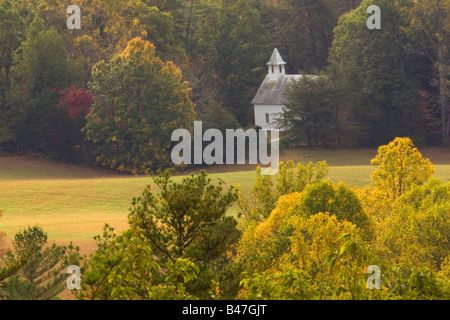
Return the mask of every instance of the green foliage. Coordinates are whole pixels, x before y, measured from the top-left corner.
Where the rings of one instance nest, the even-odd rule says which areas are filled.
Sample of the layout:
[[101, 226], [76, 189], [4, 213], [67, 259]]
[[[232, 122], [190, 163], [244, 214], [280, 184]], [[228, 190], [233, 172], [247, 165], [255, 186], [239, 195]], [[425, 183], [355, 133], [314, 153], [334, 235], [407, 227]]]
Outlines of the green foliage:
[[362, 230], [370, 233], [372, 229], [372, 223], [369, 217], [364, 211], [361, 203], [356, 194], [347, 186], [343, 183], [341, 183], [336, 187], [329, 181], [326, 180], [307, 186], [300, 202], [299, 209], [304, 214], [310, 216], [322, 212], [327, 212], [341, 220], [346, 220], [353, 223]]
[[319, 162], [314, 165], [310, 162], [305, 166], [300, 163], [295, 165], [294, 161], [289, 161], [285, 163], [280, 162], [277, 174], [275, 176], [275, 185], [272, 176], [267, 176], [261, 175], [261, 169], [257, 167], [255, 182], [249, 195], [248, 199], [239, 191], [239, 214], [243, 216], [244, 224], [247, 225], [253, 222], [260, 222], [267, 218], [275, 207], [278, 199], [283, 195], [297, 192], [301, 192], [310, 184], [321, 181], [325, 177], [328, 172], [328, 167], [325, 161]]
[[87, 122], [83, 130], [86, 135], [86, 139], [93, 142], [98, 162], [115, 169], [137, 173], [141, 173], [150, 168], [156, 168], [168, 165], [170, 160], [169, 153], [172, 132], [180, 127], [189, 129], [193, 126], [194, 114], [193, 105], [189, 98], [190, 90], [187, 83], [181, 80], [181, 71], [171, 62], [164, 63], [155, 53], [155, 47], [147, 41], [137, 38], [130, 42], [123, 53], [114, 57], [109, 63], [101, 62], [94, 67], [91, 91], [95, 96], [94, 103], [87, 117]]
[[369, 244], [363, 241], [355, 233], [344, 233], [337, 238], [340, 245], [339, 250], [326, 252], [324, 261], [328, 265], [330, 272], [330, 290], [328, 294], [334, 299], [342, 299], [361, 300], [374, 299], [378, 300], [386, 297], [386, 289], [369, 290], [367, 286], [367, 280], [370, 275], [366, 274], [366, 270], [369, 265], [375, 265], [380, 264]]
[[[321, 76], [316, 76], [312, 78], [304, 74], [300, 79], [295, 81], [288, 89], [286, 94], [288, 101], [284, 109], [283, 126], [290, 128], [291, 136], [299, 142], [306, 141], [309, 146], [314, 143], [317, 145], [328, 145], [340, 143], [339, 139], [339, 135], [336, 135], [336, 130], [339, 126], [338, 120], [340, 106], [337, 97], [336, 87], [328, 78]], [[337, 136], [338, 140], [333, 142], [333, 136]]]
[[[378, 1], [382, 11], [382, 30], [370, 30], [366, 27], [368, 0], [338, 19], [339, 15], [362, 1], [318, 0], [253, 1], [191, 0], [114, 1], [80, 0], [76, 3], [83, 9], [81, 30], [66, 30], [65, 3], [55, 0], [4, 0], [0, 4], [0, 145], [5, 150], [37, 151], [58, 159], [71, 159], [72, 139], [84, 122], [69, 123], [70, 111], [61, 99], [70, 85], [89, 86], [97, 98], [83, 130], [101, 165], [135, 173], [169, 165], [170, 134], [179, 127], [190, 129], [195, 118], [193, 100], [198, 106], [198, 118], [208, 128], [229, 129], [252, 123], [251, 100], [264, 76], [268, 55], [275, 45], [287, 60], [289, 73], [315, 72], [328, 64], [326, 76], [304, 77], [291, 88], [285, 118], [293, 136], [286, 139], [324, 146], [349, 142], [361, 145], [380, 145], [398, 136], [413, 136], [419, 143], [433, 135], [448, 145], [449, 30], [449, 1], [427, 0]], [[447, 299], [450, 295], [449, 184], [431, 179], [434, 169], [429, 160], [423, 158], [408, 138], [399, 138], [381, 147], [372, 164], [377, 166], [372, 175], [372, 185], [361, 191], [325, 180], [328, 168], [325, 162], [294, 165], [293, 161], [282, 163], [276, 176], [262, 176], [259, 167], [250, 196], [212, 184], [204, 172], [185, 178], [182, 183], [172, 182], [170, 170], [153, 177], [159, 193], [147, 188], [133, 203], [129, 217], [130, 229], [116, 235], [107, 225], [102, 236], [96, 237], [98, 248], [84, 268], [80, 299], [294, 299]], [[15, 236], [14, 251], [0, 252], [3, 257], [0, 273], [0, 296], [9, 299], [54, 299], [64, 287], [66, 266], [79, 263], [77, 248], [47, 245], [47, 235], [37, 227], [27, 229]], [[382, 271], [382, 290], [367, 290], [368, 265], [379, 265]], [[238, 198], [240, 224], [225, 213]], [[193, 101], [186, 79], [192, 80]]]
[[417, 268], [426, 265], [434, 271], [439, 271], [444, 264], [444, 261], [449, 257], [450, 247], [450, 216], [450, 184], [433, 179], [420, 186], [414, 185], [410, 191], [405, 193], [394, 202], [392, 209], [392, 215], [387, 218], [380, 239], [384, 245], [388, 250], [386, 253], [393, 261], [404, 263], [408, 263]]
[[283, 273], [279, 273], [275, 274], [271, 273], [255, 273], [250, 276], [244, 275], [244, 279], [240, 282], [240, 286], [247, 288], [245, 293], [242, 297], [243, 299], [254, 300], [311, 300], [317, 298], [317, 289], [311, 287], [311, 279], [309, 275], [302, 270], [294, 270], [290, 269]]
[[339, 7], [343, 7], [342, 1], [326, 0], [287, 0], [285, 1], [265, 1], [261, 9], [267, 27], [271, 31], [274, 45], [283, 49], [283, 55], [286, 59], [289, 69], [295, 73], [301, 70], [309, 72], [315, 69], [321, 69], [327, 64], [328, 49], [331, 45], [333, 37], [333, 29], [337, 24], [337, 18], [342, 12]]
[[204, 130], [211, 128], [221, 130], [224, 134], [227, 129], [239, 129], [240, 125], [235, 116], [229, 111], [220, 103], [215, 101], [210, 101], [204, 104], [203, 103], [201, 110], [197, 110], [198, 118], [197, 120], [202, 121], [202, 125]]
[[277, 182], [276, 191], [279, 196], [296, 192], [302, 192], [310, 184], [322, 181], [328, 173], [329, 169], [325, 161], [320, 161], [314, 165], [311, 161], [305, 166], [299, 163], [296, 166], [292, 160], [285, 163], [280, 163], [279, 170], [276, 179]]
[[423, 1], [413, 0], [408, 13], [411, 20], [411, 25], [406, 31], [411, 42], [411, 45], [431, 66], [421, 74], [427, 74], [430, 96], [434, 103], [430, 103], [430, 108], [434, 114], [439, 114], [437, 122], [440, 128], [439, 132], [444, 146], [450, 146], [449, 121], [449, 110], [448, 103], [449, 99], [450, 69], [450, 3], [446, 1], [433, 0]]
[[[175, 19], [172, 13], [167, 11], [159, 6], [154, 6], [139, 0], [133, 1], [120, 0], [116, 1], [81, 0], [77, 3], [82, 9], [82, 28], [78, 30], [66, 30], [64, 22], [60, 24], [54, 23], [63, 27], [60, 33], [64, 35], [71, 57], [82, 64], [86, 79], [90, 80], [93, 66], [101, 61], [109, 61], [126, 48], [128, 42], [134, 38], [139, 37], [156, 45], [157, 55], [167, 60], [179, 61], [185, 58], [184, 48], [182, 47], [181, 38], [177, 33]], [[56, 11], [66, 11], [66, 6], [58, 1], [52, 0], [56, 3], [49, 4], [47, 10], [56, 15]]]
[[426, 63], [416, 54], [409, 49], [410, 45], [406, 33], [410, 19], [407, 10], [410, 0], [392, 1], [384, 0], [377, 3], [382, 12], [382, 30], [369, 30], [366, 26], [366, 21], [369, 16], [366, 12], [367, 8], [374, 3], [365, 0], [357, 9], [343, 15], [334, 31], [334, 38], [329, 60], [331, 67], [329, 73], [339, 85], [339, 91], [345, 92], [343, 103], [351, 106], [347, 113], [347, 129], [352, 131], [354, 140], [361, 145], [378, 145], [399, 136], [408, 136], [423, 137], [419, 133], [418, 129], [423, 119], [423, 115], [418, 94], [420, 82], [418, 75], [421, 71], [420, 67], [426, 68]]
[[[238, 0], [222, 2], [218, 15], [219, 23], [212, 21], [217, 27], [211, 30], [216, 30], [213, 45], [216, 49], [215, 62], [215, 71], [218, 77], [220, 90], [224, 93], [223, 98], [224, 105], [230, 107], [232, 112], [243, 126], [249, 125], [252, 117], [251, 101], [264, 76], [266, 70], [264, 66], [268, 59], [267, 55], [270, 51], [267, 42], [268, 35], [261, 22], [261, 18], [258, 10], [249, 6], [248, 1]], [[211, 29], [202, 31], [210, 33]], [[206, 24], [205, 28], [210, 28]]]
[[10, 249], [3, 259], [5, 264], [10, 268], [19, 267], [13, 275], [9, 273], [9, 278], [1, 283], [0, 290], [0, 296], [7, 299], [18, 300], [41, 300], [56, 299], [66, 286], [67, 275], [65, 272], [70, 265], [77, 265], [79, 262], [79, 248], [75, 247], [71, 244], [67, 247], [54, 244], [43, 249], [47, 242], [47, 235], [43, 230], [38, 227], [30, 227], [16, 235], [13, 243], [14, 247], [14, 254]]
[[406, 300], [436, 300], [438, 299], [447, 300], [450, 295], [450, 292], [447, 279], [445, 282], [438, 278], [436, 273], [431, 271], [425, 267], [415, 269], [410, 269], [409, 275], [407, 272], [404, 280], [399, 277], [396, 279], [400, 279], [394, 288], [393, 293], [400, 295]]
[[[238, 246], [235, 263], [241, 266], [240, 290], [236, 298], [249, 299], [330, 299], [334, 300], [446, 299], [450, 296], [449, 275], [449, 244], [448, 208], [450, 196], [448, 183], [431, 179], [432, 167], [428, 160], [422, 158], [409, 139], [397, 138], [389, 146], [380, 147], [382, 156], [375, 158], [383, 164], [392, 164], [375, 170], [374, 176], [388, 167], [395, 168], [392, 174], [386, 174], [385, 177], [397, 176], [400, 171], [405, 187], [399, 197], [386, 201], [376, 188], [369, 193], [356, 192], [342, 183], [335, 185], [325, 179], [306, 184], [303, 190], [286, 194], [278, 198], [275, 207], [268, 216], [255, 223], [255, 220], [243, 220], [243, 234]], [[381, 271], [381, 289], [369, 290], [368, 283], [370, 274], [366, 273], [369, 266], [378, 266]], [[277, 182], [280, 186], [279, 191], [293, 191], [285, 181], [295, 181], [293, 172], [283, 165]], [[382, 209], [388, 214], [372, 216], [374, 207]], [[265, 196], [272, 194], [265, 189]], [[259, 189], [264, 185], [261, 179]]]
[[0, 144], [9, 142], [14, 139], [14, 131], [10, 123], [12, 116], [11, 112], [9, 110], [7, 96], [12, 83], [11, 69], [14, 64], [14, 52], [19, 48], [22, 36], [23, 26], [23, 22], [17, 12], [14, 8], [8, 8], [5, 3], [0, 3], [0, 31], [0, 41], [1, 45], [0, 56]]
[[142, 13], [139, 19], [145, 27], [145, 32], [146, 34], [144, 39], [149, 41], [155, 45], [158, 54], [163, 60], [183, 61], [186, 57], [185, 49], [181, 40], [181, 36], [176, 33], [176, 18], [171, 13], [158, 10], [157, 7], [151, 7], [147, 6], [142, 6]]
[[73, 66], [71, 62], [67, 60], [66, 50], [61, 36], [53, 29], [45, 29], [42, 19], [36, 18], [30, 25], [27, 31], [27, 39], [23, 41], [19, 53], [16, 57], [16, 64], [11, 68], [13, 83], [8, 94], [9, 108], [5, 115], [10, 119], [7, 125], [13, 132], [9, 143], [19, 149], [31, 150], [44, 153], [55, 158], [63, 158], [64, 148], [58, 141], [67, 127], [67, 115], [54, 106], [58, 103], [59, 92], [71, 83], [77, 83], [77, 76], [71, 71]]
[[185, 284], [197, 277], [198, 267], [188, 259], [178, 259], [168, 264], [167, 271], [162, 269], [155, 258], [148, 242], [141, 232], [130, 229], [119, 235], [114, 234], [114, 229], [105, 224], [103, 236], [96, 236], [98, 249], [91, 257], [82, 281], [82, 289], [78, 295], [78, 299], [123, 300], [147, 300], [196, 299], [186, 291]]
[[163, 268], [167, 268], [169, 263], [173, 263], [178, 259], [189, 259], [200, 268], [199, 278], [187, 285], [189, 292], [201, 298], [205, 298], [205, 294], [210, 286], [211, 280], [216, 279], [223, 263], [227, 260], [227, 250], [238, 240], [240, 233], [236, 228], [237, 223], [234, 218], [226, 215], [226, 211], [237, 199], [236, 191], [232, 187], [224, 193], [221, 181], [218, 185], [214, 185], [203, 170], [198, 176], [193, 175], [183, 179], [182, 184], [171, 181], [171, 169], [164, 172], [160, 170], [154, 181], [161, 191], [155, 196], [148, 187], [140, 197], [134, 199], [129, 217], [130, 226], [136, 230], [141, 230], [151, 248], [154, 255], [158, 257], [158, 262]]
[[[4, 280], [12, 276], [17, 273], [20, 268], [26, 263], [29, 257], [28, 251], [26, 255], [25, 253], [19, 260], [15, 261], [11, 261], [8, 263], [4, 265], [0, 265], [0, 285], [3, 280]], [[2, 257], [6, 252], [4, 240], [4, 239], [6, 235], [5, 233], [0, 231], [0, 257]], [[0, 219], [2, 215], [3, 210], [0, 210]]]

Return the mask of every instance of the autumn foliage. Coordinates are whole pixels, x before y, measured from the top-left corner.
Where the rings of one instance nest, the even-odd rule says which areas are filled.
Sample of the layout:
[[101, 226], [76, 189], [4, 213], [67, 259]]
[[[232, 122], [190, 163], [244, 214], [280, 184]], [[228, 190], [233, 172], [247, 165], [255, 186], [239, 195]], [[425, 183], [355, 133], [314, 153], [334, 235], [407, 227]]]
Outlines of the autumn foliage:
[[[429, 160], [424, 159], [409, 138], [397, 138], [388, 145], [379, 147], [379, 153], [371, 163], [377, 165], [372, 176], [372, 185], [362, 190], [355, 190], [341, 183], [336, 186], [328, 180], [311, 181], [301, 190], [279, 197], [274, 208], [266, 219], [260, 220], [254, 219], [245, 225], [235, 259], [242, 267], [241, 289], [237, 297], [249, 299], [438, 299], [450, 297], [449, 275], [450, 229], [450, 184], [432, 178], [433, 168]], [[371, 276], [365, 272], [370, 265], [376, 265], [382, 270], [381, 289], [369, 290], [366, 281]], [[291, 176], [291, 183], [303, 177]], [[265, 197], [265, 193], [258, 193], [255, 198]], [[279, 183], [283, 183], [284, 179], [278, 179]]]
[[76, 88], [74, 85], [68, 88], [60, 91], [60, 95], [58, 107], [66, 108], [68, 112], [68, 116], [72, 119], [76, 119], [80, 117], [83, 117], [88, 114], [91, 107], [93, 103], [93, 95], [86, 90], [82, 88]]
[[86, 125], [83, 129], [87, 140], [93, 142], [95, 155], [99, 164], [123, 171], [135, 173], [142, 173], [149, 168], [158, 168], [166, 166], [170, 163], [169, 150], [171, 146], [171, 136], [173, 131], [179, 128], [192, 128], [194, 119], [194, 107], [189, 97], [190, 89], [187, 82], [182, 80], [181, 70], [172, 62], [163, 62], [156, 54], [155, 46], [149, 42], [138, 38], [131, 40], [126, 48], [122, 53], [115, 55], [109, 63], [103, 62], [96, 64], [93, 70], [93, 80], [91, 84], [91, 92], [95, 95], [94, 102], [86, 119]]

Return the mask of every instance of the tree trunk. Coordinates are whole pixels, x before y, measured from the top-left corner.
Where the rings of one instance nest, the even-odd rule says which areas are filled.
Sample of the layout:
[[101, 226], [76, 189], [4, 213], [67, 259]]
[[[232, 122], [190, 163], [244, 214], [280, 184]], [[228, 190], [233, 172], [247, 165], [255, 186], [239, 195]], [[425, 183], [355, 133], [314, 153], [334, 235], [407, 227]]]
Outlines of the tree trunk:
[[189, 48], [189, 41], [191, 25], [193, 9], [194, 5], [194, 0], [190, 0], [190, 6], [188, 20], [186, 31], [186, 44]]
[[438, 49], [438, 59], [439, 81], [439, 103], [441, 111], [441, 131], [443, 139], [443, 145], [448, 148], [450, 145], [449, 125], [448, 98], [446, 67], [445, 54], [445, 44], [441, 40]]

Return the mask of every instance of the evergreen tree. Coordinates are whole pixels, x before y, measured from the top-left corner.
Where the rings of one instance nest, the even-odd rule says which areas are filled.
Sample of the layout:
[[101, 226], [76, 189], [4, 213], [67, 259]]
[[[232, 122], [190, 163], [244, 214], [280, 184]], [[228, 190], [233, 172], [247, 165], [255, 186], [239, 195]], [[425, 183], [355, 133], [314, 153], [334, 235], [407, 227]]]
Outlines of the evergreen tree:
[[[303, 75], [300, 79], [295, 81], [287, 91], [288, 102], [287, 103], [281, 125], [290, 129], [292, 136], [302, 142], [306, 140], [308, 147], [314, 143], [317, 145], [331, 145], [339, 142], [338, 118], [339, 112], [339, 102], [337, 98], [336, 87], [329, 79], [323, 76], [312, 76]], [[338, 137], [335, 141], [333, 136]]]
[[79, 261], [78, 249], [71, 244], [67, 247], [54, 244], [45, 248], [47, 241], [47, 235], [40, 227], [30, 227], [16, 234], [13, 244], [14, 248], [14, 253], [9, 249], [4, 259], [6, 266], [18, 266], [16, 273], [12, 275], [0, 284], [0, 297], [12, 300], [47, 300], [56, 298], [65, 289], [67, 277], [66, 270], [71, 265], [77, 265]]

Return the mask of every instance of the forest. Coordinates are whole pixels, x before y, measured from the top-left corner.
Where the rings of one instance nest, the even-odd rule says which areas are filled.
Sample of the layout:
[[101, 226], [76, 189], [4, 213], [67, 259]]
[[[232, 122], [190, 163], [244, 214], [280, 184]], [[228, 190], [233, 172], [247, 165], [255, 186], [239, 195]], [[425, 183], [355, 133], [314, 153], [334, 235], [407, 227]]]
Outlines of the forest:
[[[170, 133], [177, 128], [192, 129], [193, 119], [202, 120], [205, 128], [229, 129], [254, 127], [252, 100], [267, 72], [266, 64], [274, 47], [278, 48], [286, 61], [287, 73], [326, 75], [326, 83], [314, 85], [300, 82], [291, 88], [286, 119], [293, 125], [283, 142], [288, 146], [354, 147], [379, 146], [401, 136], [409, 137], [420, 146], [449, 146], [448, 76], [449, 72], [449, 1], [377, 1], [381, 11], [382, 27], [378, 31], [366, 28], [368, 1], [323, 0], [319, 1], [212, 0], [122, 1], [73, 1], [81, 10], [81, 29], [67, 29], [67, 5], [57, 1], [5, 0], [1, 2], [0, 115], [0, 146], [5, 151], [37, 154], [42, 157], [91, 165], [96, 164], [127, 172], [142, 173], [149, 167], [153, 169], [169, 167]], [[170, 112], [162, 112], [168, 105], [172, 105]], [[303, 121], [294, 121], [299, 113]]]
[[[75, 244], [51, 244], [48, 235], [40, 226], [28, 226], [13, 236], [9, 248], [1, 242], [7, 235], [0, 230], [0, 299], [57, 299], [66, 288], [67, 266], [78, 266], [82, 284], [72, 287], [73, 298], [99, 300], [260, 300], [377, 300], [450, 299], [450, 183], [435, 176], [435, 165], [418, 151], [423, 147], [450, 148], [450, 0], [104, 0], [73, 0], [69, 3], [53, 0], [0, 0], [0, 156], [24, 156], [117, 172], [127, 177], [152, 173], [151, 183], [132, 200], [127, 218], [128, 228], [119, 231], [107, 222], [96, 238], [96, 251], [84, 256]], [[195, 121], [202, 121], [204, 129], [256, 129], [252, 101], [267, 73], [267, 62], [275, 47], [283, 55], [288, 74], [317, 75], [317, 81], [305, 76], [288, 88], [284, 124], [289, 127], [279, 142], [283, 150], [308, 149], [377, 148], [369, 184], [363, 187], [333, 182], [327, 178], [330, 169], [326, 161], [300, 163], [292, 160], [281, 162], [275, 176], [264, 176], [258, 166], [250, 192], [212, 180], [204, 170], [175, 181], [170, 155], [173, 145], [171, 134], [180, 127], [192, 131]], [[373, 29], [366, 27], [371, 4], [380, 7], [382, 27]], [[81, 10], [80, 28], [68, 28], [68, 5], [77, 5]], [[0, 218], [9, 214], [0, 201]], [[236, 214], [227, 214], [234, 207]]]

